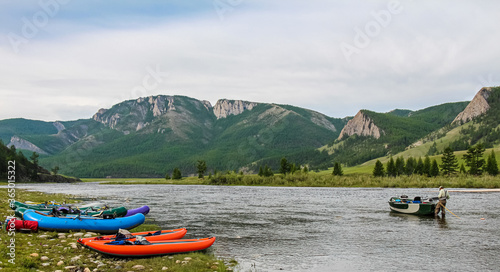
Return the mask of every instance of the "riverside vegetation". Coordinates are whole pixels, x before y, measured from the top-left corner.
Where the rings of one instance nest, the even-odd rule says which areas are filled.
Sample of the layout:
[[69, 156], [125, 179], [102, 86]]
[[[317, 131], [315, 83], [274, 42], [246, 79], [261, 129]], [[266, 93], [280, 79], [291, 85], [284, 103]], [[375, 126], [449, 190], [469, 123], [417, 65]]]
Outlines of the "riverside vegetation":
[[[134, 271], [142, 270], [147, 271], [176, 271], [180, 272], [197, 271], [232, 271], [236, 264], [235, 260], [227, 261], [216, 258], [209, 250], [205, 252], [169, 255], [160, 257], [136, 259], [108, 257], [85, 248], [76, 243], [78, 237], [92, 234], [87, 232], [75, 233], [61, 233], [40, 231], [36, 233], [25, 233], [15, 232], [15, 265], [8, 262], [10, 258], [7, 254], [11, 237], [4, 227], [0, 232], [0, 271], [14, 271], [18, 272], [29, 271]], [[18, 201], [24, 201], [28, 200], [42, 202], [49, 199], [61, 202], [73, 203], [77, 201], [75, 196], [59, 194], [47, 194], [39, 192], [31, 192], [23, 190], [17, 190]], [[148, 222], [130, 231], [132, 232], [154, 230], [161, 229], [153, 222]], [[8, 202], [2, 201], [0, 205], [0, 219], [12, 215], [12, 211], [8, 206]], [[0, 199], [7, 199], [7, 189], [0, 189]]]

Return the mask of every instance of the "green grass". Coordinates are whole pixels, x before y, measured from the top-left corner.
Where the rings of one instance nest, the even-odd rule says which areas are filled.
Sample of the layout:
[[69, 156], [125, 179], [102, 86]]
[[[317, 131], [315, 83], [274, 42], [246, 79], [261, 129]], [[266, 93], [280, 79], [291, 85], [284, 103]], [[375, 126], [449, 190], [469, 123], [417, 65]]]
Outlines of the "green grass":
[[87, 178], [81, 180], [84, 182], [100, 182], [100, 184], [122, 185], [125, 184], [164, 184], [187, 185], [198, 185], [203, 184], [203, 180], [196, 177], [185, 177], [179, 180], [173, 180], [171, 179], [167, 180], [163, 178], [113, 178], [109, 179], [101, 178]]
[[417, 175], [407, 176], [375, 178], [370, 174], [348, 174], [341, 176], [334, 176], [330, 173], [301, 173], [282, 175], [275, 175], [271, 177], [260, 177], [256, 175], [238, 175], [233, 173], [224, 175], [216, 176], [211, 179], [204, 180], [206, 185], [233, 185], [256, 186], [274, 186], [297, 187], [359, 187], [406, 188], [434, 188], [442, 185], [446, 187], [459, 188], [500, 188], [500, 178], [487, 175], [477, 177], [468, 175], [444, 176], [439, 176], [434, 178]]
[[[58, 233], [41, 231], [37, 233], [15, 233], [15, 236], [10, 236], [4, 229], [0, 234], [0, 271], [4, 272], [45, 271], [66, 270], [65, 266], [75, 266], [81, 271], [88, 267], [92, 271], [99, 265], [98, 271], [133, 271], [134, 265], [141, 265], [145, 267], [144, 271], [162, 271], [163, 267], [168, 267], [168, 271], [182, 272], [195, 271], [231, 271], [237, 263], [233, 260], [226, 261], [216, 258], [210, 250], [194, 253], [167, 255], [162, 257], [133, 259], [127, 258], [114, 258], [105, 256], [80, 246], [72, 246], [76, 241], [71, 232], [65, 234], [66, 238], [59, 238]], [[39, 192], [32, 192], [19, 189], [16, 192], [16, 200], [42, 202], [49, 200], [75, 202], [75, 196], [59, 194], [47, 194]], [[4, 217], [14, 213], [8, 206], [6, 189], [0, 189], [0, 217], [3, 221]], [[154, 230], [161, 228], [148, 219], [146, 223], [132, 230], [132, 232]], [[15, 238], [15, 265], [9, 264], [8, 247], [11, 238]], [[40, 260], [46, 256], [49, 260]], [[39, 256], [30, 256], [34, 253]], [[40, 236], [47, 235], [47, 237]]]

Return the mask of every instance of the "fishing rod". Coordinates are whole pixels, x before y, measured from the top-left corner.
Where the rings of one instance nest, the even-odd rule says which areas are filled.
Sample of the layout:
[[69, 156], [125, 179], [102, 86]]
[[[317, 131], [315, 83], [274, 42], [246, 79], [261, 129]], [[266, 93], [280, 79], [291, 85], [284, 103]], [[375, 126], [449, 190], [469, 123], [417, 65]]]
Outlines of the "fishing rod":
[[444, 208], [449, 212], [458, 218], [461, 219], [460, 217], [456, 215], [452, 212], [445, 206], [443, 205]]

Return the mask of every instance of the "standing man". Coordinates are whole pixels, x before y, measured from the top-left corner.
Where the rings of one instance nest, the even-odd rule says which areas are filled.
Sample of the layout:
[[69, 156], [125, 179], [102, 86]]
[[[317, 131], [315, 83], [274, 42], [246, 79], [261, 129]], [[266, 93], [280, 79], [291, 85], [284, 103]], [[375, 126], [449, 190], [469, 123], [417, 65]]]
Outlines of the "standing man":
[[435, 211], [435, 213], [436, 217], [441, 209], [442, 216], [445, 217], [445, 208], [447, 200], [448, 199], [451, 197], [446, 189], [445, 191], [443, 186], [440, 186], [439, 189], [439, 193], [438, 195], [439, 201], [436, 206]]

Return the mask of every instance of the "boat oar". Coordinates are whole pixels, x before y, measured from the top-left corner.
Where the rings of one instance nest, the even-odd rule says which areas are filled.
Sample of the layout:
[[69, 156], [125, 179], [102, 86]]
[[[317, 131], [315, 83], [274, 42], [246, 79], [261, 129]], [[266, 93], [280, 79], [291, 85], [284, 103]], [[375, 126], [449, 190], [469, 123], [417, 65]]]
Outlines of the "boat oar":
[[452, 212], [445, 206], [443, 206], [446, 210], [455, 216], [460, 219], [460, 217], [459, 217]]

